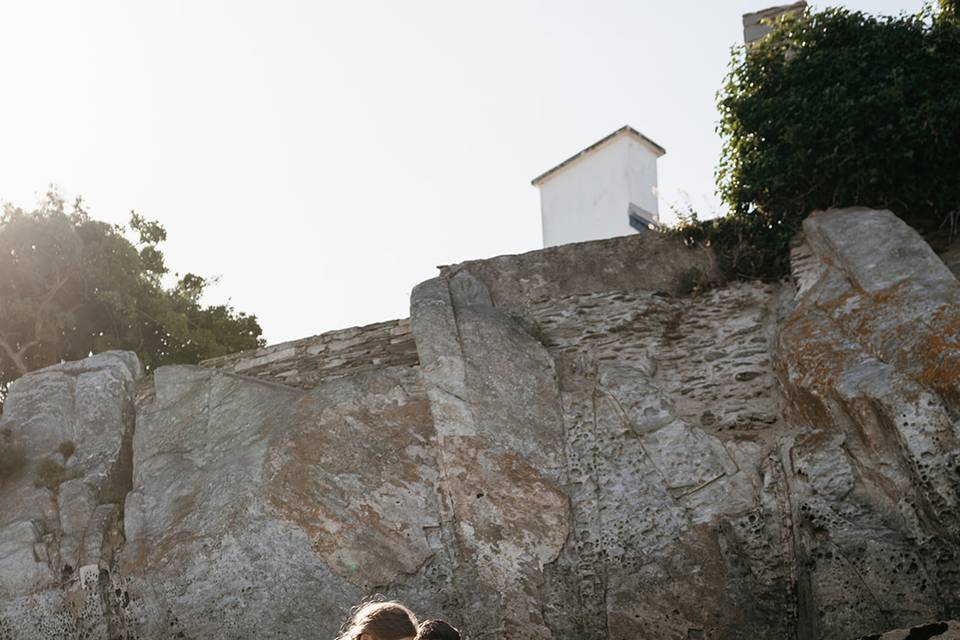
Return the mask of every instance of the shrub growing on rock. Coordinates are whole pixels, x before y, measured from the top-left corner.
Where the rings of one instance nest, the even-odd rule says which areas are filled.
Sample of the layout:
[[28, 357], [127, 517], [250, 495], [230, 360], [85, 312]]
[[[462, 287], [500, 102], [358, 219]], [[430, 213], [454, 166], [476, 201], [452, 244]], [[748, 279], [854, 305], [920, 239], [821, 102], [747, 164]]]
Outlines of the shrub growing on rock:
[[713, 249], [721, 272], [727, 279], [775, 279], [787, 274], [789, 270], [789, 243], [797, 227], [761, 213], [747, 216], [734, 214], [701, 221], [693, 209], [682, 212], [678, 212], [680, 222], [669, 232], [679, 237], [689, 246], [702, 245]]
[[36, 487], [50, 489], [52, 492], [58, 490], [60, 485], [68, 480], [80, 477], [76, 469], [67, 469], [60, 463], [50, 458], [42, 458], [36, 465], [34, 472], [34, 483]]
[[58, 445], [57, 452], [63, 457], [66, 462], [69, 458], [73, 456], [76, 450], [75, 443], [71, 440], [64, 440]]

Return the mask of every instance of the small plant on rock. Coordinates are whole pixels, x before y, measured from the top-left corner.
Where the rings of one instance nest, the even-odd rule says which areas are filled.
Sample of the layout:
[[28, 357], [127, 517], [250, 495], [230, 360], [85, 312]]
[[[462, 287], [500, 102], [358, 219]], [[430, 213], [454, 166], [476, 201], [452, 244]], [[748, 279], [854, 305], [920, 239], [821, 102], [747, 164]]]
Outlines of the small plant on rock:
[[697, 267], [691, 267], [680, 274], [675, 283], [673, 292], [675, 296], [682, 297], [690, 296], [701, 291], [709, 286], [709, 280], [703, 270]]
[[38, 462], [35, 469], [34, 476], [34, 483], [37, 488], [46, 488], [52, 491], [57, 491], [62, 483], [68, 480], [78, 477], [76, 470], [71, 469], [67, 469], [60, 463], [50, 458], [44, 458]]
[[58, 445], [57, 452], [63, 456], [65, 462], [75, 454], [76, 448], [75, 443], [71, 440], [64, 440]]
[[679, 220], [678, 224], [666, 233], [679, 238], [689, 247], [703, 246], [712, 249], [722, 276], [728, 280], [778, 280], [789, 273], [789, 250], [791, 239], [800, 226], [798, 221], [788, 222], [784, 220], [760, 214], [752, 216], [733, 214], [700, 221], [696, 211], [689, 207], [684, 210], [675, 210]]

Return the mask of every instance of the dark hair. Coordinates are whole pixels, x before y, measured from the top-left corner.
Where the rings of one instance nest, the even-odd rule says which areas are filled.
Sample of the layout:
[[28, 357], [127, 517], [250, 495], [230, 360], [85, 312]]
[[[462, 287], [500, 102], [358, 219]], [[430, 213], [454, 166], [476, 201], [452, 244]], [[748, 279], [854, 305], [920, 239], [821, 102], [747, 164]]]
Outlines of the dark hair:
[[460, 640], [461, 638], [459, 631], [447, 623], [441, 620], [427, 620], [420, 625], [417, 640]]
[[357, 608], [343, 628], [337, 640], [358, 640], [362, 634], [368, 634], [377, 640], [398, 640], [415, 637], [418, 632], [417, 620], [414, 614], [406, 607], [398, 602], [387, 601], [385, 602], [372, 602], [361, 605]]

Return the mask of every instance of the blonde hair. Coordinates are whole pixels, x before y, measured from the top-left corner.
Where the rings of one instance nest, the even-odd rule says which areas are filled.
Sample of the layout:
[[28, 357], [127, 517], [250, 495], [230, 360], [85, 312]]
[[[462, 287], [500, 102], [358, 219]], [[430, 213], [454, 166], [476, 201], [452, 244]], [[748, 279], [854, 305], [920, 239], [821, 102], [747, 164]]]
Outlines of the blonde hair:
[[359, 605], [345, 624], [336, 640], [358, 640], [362, 634], [368, 634], [376, 640], [399, 640], [416, 637], [418, 630], [418, 625], [416, 617], [410, 609], [398, 602], [391, 601], [371, 602]]

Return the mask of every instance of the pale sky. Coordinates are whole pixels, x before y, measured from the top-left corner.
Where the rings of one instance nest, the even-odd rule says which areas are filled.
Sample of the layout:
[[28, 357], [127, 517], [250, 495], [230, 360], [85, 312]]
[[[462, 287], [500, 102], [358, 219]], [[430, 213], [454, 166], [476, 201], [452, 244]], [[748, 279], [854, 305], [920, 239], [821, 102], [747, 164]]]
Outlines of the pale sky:
[[[419, 282], [436, 275], [435, 266], [541, 247], [539, 199], [530, 179], [624, 124], [632, 125], [668, 150], [659, 162], [660, 218], [671, 221], [670, 207], [689, 201], [706, 216], [719, 212], [712, 176], [720, 151], [715, 96], [727, 69], [730, 47], [742, 41], [741, 15], [774, 2], [715, 0], [696, 3], [637, 0], [441, 0], [99, 1], [0, 0], [0, 200], [32, 208], [52, 182], [69, 198], [82, 194], [94, 218], [126, 223], [131, 209], [165, 224], [170, 237], [163, 247], [171, 269], [222, 277], [205, 299], [257, 314], [269, 343], [408, 315], [409, 291]], [[921, 1], [856, 0], [844, 6], [877, 13], [916, 12]]]

